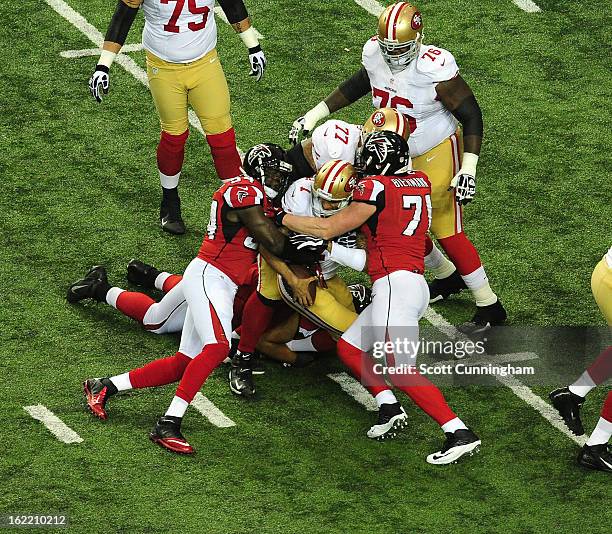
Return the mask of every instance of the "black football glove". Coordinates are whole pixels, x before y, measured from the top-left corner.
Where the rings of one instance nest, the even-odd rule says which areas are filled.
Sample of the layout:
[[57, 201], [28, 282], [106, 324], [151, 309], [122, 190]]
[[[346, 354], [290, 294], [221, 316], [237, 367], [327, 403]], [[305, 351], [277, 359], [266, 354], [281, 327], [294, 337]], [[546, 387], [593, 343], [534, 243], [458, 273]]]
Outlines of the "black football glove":
[[296, 234], [285, 240], [282, 257], [290, 262], [298, 264], [309, 265], [321, 260], [323, 252], [327, 249], [328, 242], [323, 239], [304, 234]]
[[109, 68], [104, 65], [98, 64], [95, 69], [95, 70], [90, 79], [88, 85], [91, 93], [98, 103], [102, 103], [102, 98], [100, 89], [101, 87], [104, 94], [108, 94], [110, 85]]
[[354, 249], [357, 248], [357, 231], [350, 231], [338, 237], [334, 241], [340, 245], [350, 249]]

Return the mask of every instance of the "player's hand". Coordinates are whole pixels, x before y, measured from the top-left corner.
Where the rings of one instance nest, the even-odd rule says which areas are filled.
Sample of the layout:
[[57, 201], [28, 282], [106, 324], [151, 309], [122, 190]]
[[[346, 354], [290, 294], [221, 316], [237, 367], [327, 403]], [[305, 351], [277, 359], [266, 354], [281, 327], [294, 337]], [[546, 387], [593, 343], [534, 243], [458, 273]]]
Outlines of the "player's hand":
[[318, 279], [314, 276], [307, 278], [300, 278], [296, 276], [290, 285], [293, 291], [293, 297], [295, 301], [303, 307], [307, 307], [311, 306], [314, 302], [311, 296], [309, 291], [309, 287], [310, 283]]
[[449, 191], [455, 188], [455, 197], [457, 202], [462, 205], [467, 204], [473, 200], [476, 190], [475, 176], [460, 170], [451, 181]]
[[295, 120], [289, 134], [289, 141], [294, 145], [296, 145], [300, 139], [300, 135], [307, 137], [315, 127], [319, 121], [326, 117], [330, 114], [329, 108], [325, 102], [320, 102], [319, 104], [310, 110], [303, 116]]
[[292, 258], [294, 262], [306, 265], [310, 265], [320, 260], [327, 247], [327, 241], [321, 238], [316, 237], [304, 234], [295, 234], [289, 237], [290, 244], [296, 253], [295, 258]]
[[98, 103], [102, 103], [101, 89], [104, 94], [108, 94], [110, 85], [109, 68], [104, 65], [98, 64], [88, 83], [89, 88], [92, 95]]
[[267, 63], [267, 61], [264, 53], [259, 45], [248, 49], [249, 55], [249, 59], [251, 70], [249, 76], [255, 76], [257, 81], [260, 81], [263, 76]]
[[293, 123], [289, 133], [289, 140], [292, 145], [296, 145], [298, 142], [301, 134], [303, 131], [305, 136], [308, 132], [304, 132], [305, 117], [303, 116], [295, 120]]
[[335, 242], [342, 246], [347, 247], [345, 248], [353, 249], [357, 248], [357, 231], [350, 231], [335, 239]]

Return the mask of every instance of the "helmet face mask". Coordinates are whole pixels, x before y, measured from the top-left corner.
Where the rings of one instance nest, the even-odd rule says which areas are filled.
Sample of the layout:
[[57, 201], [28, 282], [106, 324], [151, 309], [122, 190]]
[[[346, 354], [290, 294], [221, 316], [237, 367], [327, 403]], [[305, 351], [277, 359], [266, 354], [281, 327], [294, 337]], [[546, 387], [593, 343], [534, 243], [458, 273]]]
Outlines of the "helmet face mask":
[[422, 17], [419, 11], [413, 6], [405, 2], [397, 2], [387, 8], [380, 16], [378, 26], [378, 42], [383, 58], [392, 72], [396, 73], [405, 69], [418, 55], [423, 36], [422, 29]]
[[292, 165], [288, 163], [286, 153], [280, 146], [270, 143], [264, 143], [254, 146], [249, 149], [245, 155], [243, 163], [243, 170], [246, 175], [258, 180], [262, 184], [267, 197], [271, 200], [282, 197], [286, 191], [288, 187], [289, 176], [293, 169]]
[[352, 197], [352, 193], [357, 181], [357, 175], [354, 166], [347, 161], [339, 160], [330, 160], [322, 166], [315, 177], [312, 187], [312, 193], [311, 198], [313, 215], [320, 217], [328, 217], [336, 213], [348, 205]]

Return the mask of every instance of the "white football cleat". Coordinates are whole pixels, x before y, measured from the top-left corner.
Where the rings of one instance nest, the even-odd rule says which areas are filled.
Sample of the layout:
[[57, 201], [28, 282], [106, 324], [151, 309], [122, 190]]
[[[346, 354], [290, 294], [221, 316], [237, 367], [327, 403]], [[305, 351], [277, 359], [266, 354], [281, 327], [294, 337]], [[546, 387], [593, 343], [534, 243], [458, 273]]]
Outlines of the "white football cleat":
[[477, 435], [469, 429], [460, 429], [452, 433], [446, 433], [447, 438], [441, 450], [427, 456], [427, 462], [436, 465], [445, 465], [455, 462], [461, 457], [467, 453], [471, 455], [477, 452], [481, 442]]
[[408, 423], [407, 419], [407, 415], [399, 402], [391, 404], [382, 404], [379, 409], [378, 418], [377, 423], [370, 428], [367, 433], [368, 438], [380, 440], [391, 439], [395, 437], [400, 430], [406, 427]]

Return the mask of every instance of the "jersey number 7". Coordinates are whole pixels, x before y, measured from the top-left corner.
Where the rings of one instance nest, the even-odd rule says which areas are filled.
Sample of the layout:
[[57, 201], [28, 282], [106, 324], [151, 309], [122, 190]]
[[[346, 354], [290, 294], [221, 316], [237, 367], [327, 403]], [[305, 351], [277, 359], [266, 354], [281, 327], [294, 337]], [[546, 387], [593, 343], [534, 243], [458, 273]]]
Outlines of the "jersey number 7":
[[[414, 234], [422, 220], [423, 204], [423, 197], [416, 195], [403, 195], [402, 200], [402, 207], [405, 209], [412, 209], [413, 211], [412, 217], [408, 224], [401, 234], [411, 236]], [[426, 231], [428, 231], [430, 226], [432, 208], [430, 195], [428, 194], [424, 196], [427, 212], [427, 227]]]

